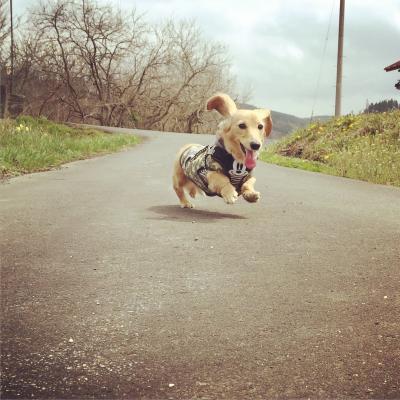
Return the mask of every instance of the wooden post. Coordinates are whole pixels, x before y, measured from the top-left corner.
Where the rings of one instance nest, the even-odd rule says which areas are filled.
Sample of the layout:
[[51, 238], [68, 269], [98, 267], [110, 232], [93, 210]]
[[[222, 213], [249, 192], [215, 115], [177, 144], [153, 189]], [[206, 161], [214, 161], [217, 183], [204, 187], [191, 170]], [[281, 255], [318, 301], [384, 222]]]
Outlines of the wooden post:
[[13, 93], [14, 70], [14, 41], [13, 20], [13, 5], [12, 0], [10, 0], [10, 27], [11, 51], [10, 55], [11, 59], [11, 75], [10, 77], [9, 92], [11, 96]]
[[337, 117], [341, 115], [341, 107], [342, 85], [342, 70], [343, 48], [344, 24], [345, 4], [345, 0], [340, 0], [339, 24], [338, 43], [337, 66], [336, 88], [335, 109], [335, 116]]
[[2, 83], [1, 74], [1, 70], [0, 73], [0, 118], [5, 118], [6, 114], [7, 104], [7, 90], [6, 85], [3, 85]]

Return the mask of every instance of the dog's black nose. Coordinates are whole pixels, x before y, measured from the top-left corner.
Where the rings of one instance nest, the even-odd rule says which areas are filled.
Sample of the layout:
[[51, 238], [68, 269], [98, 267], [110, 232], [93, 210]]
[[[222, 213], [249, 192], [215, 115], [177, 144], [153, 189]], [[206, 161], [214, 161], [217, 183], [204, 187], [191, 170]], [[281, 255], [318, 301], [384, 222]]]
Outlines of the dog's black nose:
[[258, 150], [260, 148], [260, 144], [256, 142], [251, 142], [250, 145], [251, 149], [254, 150]]

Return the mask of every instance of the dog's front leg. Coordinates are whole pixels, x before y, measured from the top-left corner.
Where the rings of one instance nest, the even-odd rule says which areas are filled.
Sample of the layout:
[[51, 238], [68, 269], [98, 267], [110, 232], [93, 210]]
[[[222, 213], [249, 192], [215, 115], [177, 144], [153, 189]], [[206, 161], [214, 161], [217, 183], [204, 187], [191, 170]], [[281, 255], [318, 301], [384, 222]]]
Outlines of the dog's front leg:
[[260, 198], [261, 197], [260, 193], [254, 190], [254, 185], [256, 180], [254, 177], [250, 177], [242, 186], [241, 188], [241, 192], [245, 200], [252, 203], [257, 202]]
[[214, 192], [220, 195], [224, 200], [227, 204], [231, 204], [235, 203], [238, 197], [238, 194], [235, 189], [230, 182], [229, 178], [221, 173], [216, 171], [212, 171], [207, 174], [208, 184], [209, 189]]

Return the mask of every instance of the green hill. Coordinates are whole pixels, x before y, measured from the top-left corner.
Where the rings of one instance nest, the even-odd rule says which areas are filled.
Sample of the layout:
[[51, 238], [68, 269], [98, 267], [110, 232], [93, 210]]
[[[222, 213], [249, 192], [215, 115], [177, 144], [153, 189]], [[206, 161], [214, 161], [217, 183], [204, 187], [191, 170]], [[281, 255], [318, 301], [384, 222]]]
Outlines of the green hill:
[[376, 183], [400, 186], [400, 110], [395, 110], [390, 112], [354, 115], [349, 115], [338, 118], [333, 118], [325, 122], [315, 122], [296, 131], [291, 135], [282, 139], [270, 147], [263, 153], [261, 158], [265, 161], [285, 166], [299, 168], [368, 181]]
[[47, 170], [57, 167], [64, 163], [120, 150], [128, 146], [132, 146], [140, 141], [136, 136], [118, 134], [110, 134], [89, 128], [73, 127], [53, 122], [43, 118], [35, 118], [27, 116], [20, 116], [16, 120], [6, 119], [0, 119], [0, 180], [11, 176]]
[[[271, 137], [273, 139], [278, 139], [291, 133], [295, 130], [307, 126], [310, 122], [310, 118], [300, 118], [293, 115], [288, 114], [276, 111], [271, 112], [273, 123], [273, 129]], [[253, 105], [245, 103], [239, 104], [239, 108], [252, 110], [257, 108], [259, 108]], [[322, 121], [326, 121], [331, 117], [327, 116], [315, 116], [314, 120]]]
[[[310, 122], [310, 118], [301, 118], [291, 115], [275, 111], [272, 111], [272, 116], [273, 124], [274, 128], [271, 137], [273, 139], [278, 139], [291, 133], [296, 130], [307, 126]], [[326, 116], [317, 116], [312, 119], [315, 121], [325, 121], [332, 117]]]

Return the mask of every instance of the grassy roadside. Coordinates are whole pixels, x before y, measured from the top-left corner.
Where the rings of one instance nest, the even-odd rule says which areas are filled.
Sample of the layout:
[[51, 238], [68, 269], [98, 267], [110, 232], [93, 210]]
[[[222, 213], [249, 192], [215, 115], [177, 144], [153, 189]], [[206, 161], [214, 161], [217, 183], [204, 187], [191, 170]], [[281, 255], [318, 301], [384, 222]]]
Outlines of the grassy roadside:
[[130, 135], [109, 134], [91, 129], [72, 127], [55, 123], [43, 118], [24, 117], [13, 120], [0, 120], [0, 178], [28, 173], [48, 170], [71, 161], [88, 158], [97, 155], [113, 152], [135, 144], [139, 141], [137, 137]]
[[368, 181], [374, 183], [400, 186], [400, 110], [396, 110], [385, 113], [351, 115], [345, 116], [322, 123], [317, 122], [295, 132], [291, 135], [274, 144], [261, 154], [261, 160], [279, 165]]

